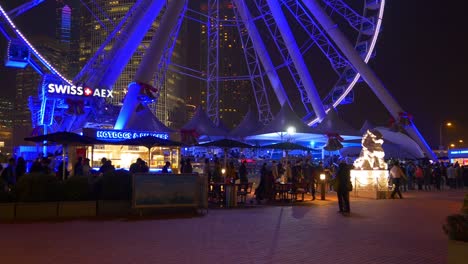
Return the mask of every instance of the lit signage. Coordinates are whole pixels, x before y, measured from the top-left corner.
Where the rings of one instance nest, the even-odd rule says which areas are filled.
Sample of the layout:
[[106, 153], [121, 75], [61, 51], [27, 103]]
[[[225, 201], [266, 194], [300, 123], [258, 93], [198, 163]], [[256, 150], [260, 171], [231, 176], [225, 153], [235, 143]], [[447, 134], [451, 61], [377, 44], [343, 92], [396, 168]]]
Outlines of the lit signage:
[[47, 93], [53, 95], [77, 96], [92, 97], [109, 98], [113, 98], [112, 90], [104, 89], [93, 89], [89, 87], [78, 86], [70, 85], [66, 85], [54, 83], [48, 83], [47, 86]]
[[169, 135], [167, 133], [139, 131], [114, 130], [96, 130], [95, 132], [95, 136], [97, 139], [112, 140], [123, 140], [132, 139], [150, 136], [159, 138], [164, 139], [169, 139]]
[[457, 155], [462, 154], [468, 154], [468, 150], [457, 150], [455, 151], [450, 151], [450, 154], [456, 155], [459, 154]]
[[450, 158], [461, 157], [467, 157], [468, 155], [468, 149], [458, 149], [456, 150], [450, 150], [449, 152], [449, 156]]

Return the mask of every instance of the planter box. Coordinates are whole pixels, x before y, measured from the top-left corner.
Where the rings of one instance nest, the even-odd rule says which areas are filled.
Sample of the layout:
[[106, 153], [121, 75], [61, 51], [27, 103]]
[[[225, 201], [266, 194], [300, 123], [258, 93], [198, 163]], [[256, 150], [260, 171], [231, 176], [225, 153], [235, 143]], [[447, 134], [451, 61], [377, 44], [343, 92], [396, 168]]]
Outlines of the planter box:
[[468, 242], [449, 240], [448, 247], [448, 264], [463, 264], [467, 263], [468, 255]]
[[129, 200], [98, 200], [97, 203], [97, 215], [100, 216], [126, 216], [130, 214], [131, 212], [131, 201]]
[[96, 201], [60, 201], [58, 207], [58, 216], [61, 217], [67, 218], [84, 217], [95, 217], [96, 215]]
[[52, 219], [57, 218], [58, 212], [58, 202], [38, 202], [36, 203], [16, 203], [16, 219], [27, 220], [35, 220]]
[[7, 221], [14, 220], [15, 216], [15, 203], [0, 203], [0, 221]]

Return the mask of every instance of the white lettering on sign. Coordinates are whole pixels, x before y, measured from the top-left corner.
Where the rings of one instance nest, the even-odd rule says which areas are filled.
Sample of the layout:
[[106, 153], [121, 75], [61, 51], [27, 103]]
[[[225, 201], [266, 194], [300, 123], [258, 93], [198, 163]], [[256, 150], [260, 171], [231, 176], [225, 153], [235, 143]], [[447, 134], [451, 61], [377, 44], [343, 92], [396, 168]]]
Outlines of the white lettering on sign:
[[124, 140], [128, 139], [144, 137], [149, 136], [155, 137], [163, 139], [168, 139], [169, 137], [170, 136], [166, 133], [141, 132], [127, 131], [123, 131], [101, 130], [97, 130], [96, 133], [96, 138], [100, 139], [119, 140]]
[[65, 85], [59, 84], [51, 83], [47, 85], [47, 92], [50, 94], [71, 95], [91, 97], [90, 96], [96, 97], [107, 98], [113, 98], [112, 90], [104, 89], [97, 89], [97, 88], [93, 90], [92, 88], [88, 87], [69, 85]]

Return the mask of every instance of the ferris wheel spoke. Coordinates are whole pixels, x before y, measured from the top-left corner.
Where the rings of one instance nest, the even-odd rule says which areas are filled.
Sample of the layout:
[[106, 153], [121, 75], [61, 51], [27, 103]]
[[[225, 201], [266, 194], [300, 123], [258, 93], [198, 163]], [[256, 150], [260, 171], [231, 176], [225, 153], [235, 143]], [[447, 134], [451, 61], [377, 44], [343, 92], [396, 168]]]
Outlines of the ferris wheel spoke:
[[177, 37], [181, 28], [182, 22], [187, 10], [187, 6], [188, 2], [186, 1], [183, 8], [179, 15], [176, 25], [169, 36], [169, 40], [166, 45], [164, 49], [155, 74], [153, 86], [158, 89], [158, 93], [156, 98], [152, 102], [154, 111], [160, 111], [165, 112], [167, 107], [166, 101], [166, 97], [160, 98], [161, 91], [165, 88], [165, 82], [168, 69], [171, 63], [171, 59], [176, 43]]
[[326, 114], [318, 93], [314, 82], [309, 72], [298, 46], [292, 31], [282, 10], [278, 0], [266, 0], [267, 3], [278, 26], [279, 32], [285, 42], [287, 51], [290, 55], [299, 76], [304, 86], [307, 96], [311, 103], [313, 108], [316, 115], [321, 119], [325, 118]]
[[282, 64], [275, 67], [275, 71], [280, 69], [286, 67], [293, 81], [296, 88], [298, 89], [301, 100], [307, 115], [313, 114], [313, 109], [311, 105], [310, 99], [306, 91], [302, 81], [299, 74], [294, 66], [292, 58], [288, 52], [287, 46], [282, 36], [278, 26], [268, 5], [266, 0], [256, 0], [255, 3], [256, 7], [260, 12], [260, 16], [252, 20], [262, 20], [266, 26], [266, 28], [269, 34], [269, 37], [274, 44], [282, 59]]
[[[255, 45], [251, 35], [254, 35], [247, 29], [249, 28], [256, 31], [256, 29], [252, 29], [253, 25], [245, 25], [252, 22], [247, 19], [251, 16], [246, 14], [246, 7], [243, 2], [235, 1], [234, 10], [236, 20], [236, 23], [241, 42], [244, 52], [244, 56], [249, 74], [255, 100], [257, 105], [259, 121], [266, 124], [273, 119], [273, 114], [271, 113], [271, 109], [265, 84], [263, 77], [264, 72], [260, 61], [259, 56], [255, 50]], [[242, 22], [243, 18], [247, 18], [246, 23]], [[236, 6], [240, 4], [240, 8]], [[239, 15], [241, 11], [243, 15]]]

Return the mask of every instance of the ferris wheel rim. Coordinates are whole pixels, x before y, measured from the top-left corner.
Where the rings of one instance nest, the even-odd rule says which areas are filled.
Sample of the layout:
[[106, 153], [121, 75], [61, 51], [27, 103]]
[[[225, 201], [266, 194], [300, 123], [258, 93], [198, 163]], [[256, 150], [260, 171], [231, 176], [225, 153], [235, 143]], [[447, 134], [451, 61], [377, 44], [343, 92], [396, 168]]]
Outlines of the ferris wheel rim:
[[[375, 49], [382, 25], [383, 18], [385, 6], [385, 0], [381, 0], [379, 8], [379, 13], [377, 19], [375, 30], [374, 34], [373, 34], [370, 47], [363, 61], [367, 64], [369, 62], [372, 55]], [[326, 113], [339, 106], [346, 97], [353, 89], [356, 84], [361, 76], [360, 73], [356, 73], [355, 77], [353, 79], [347, 86], [347, 87], [340, 97], [329, 107], [325, 111]], [[312, 126], [320, 122], [318, 116], [311, 121], [307, 123], [308, 126]]]
[[[74, 81], [69, 80], [49, 63], [29, 41], [15, 24], [4, 9], [0, 6], [0, 10], [2, 14], [6, 19], [16, 35], [18, 37], [27, 45], [31, 51], [41, 63], [47, 67], [53, 74], [59, 77], [66, 83], [70, 84]], [[385, 0], [381, 0], [379, 8], [379, 12], [376, 23], [375, 30], [371, 38], [370, 46], [364, 59], [365, 63], [368, 63], [376, 47], [376, 43], [379, 36], [380, 31], [382, 24], [384, 9], [386, 1]], [[326, 106], [325, 112], [328, 113], [332, 108], [336, 108], [346, 97], [352, 90], [359, 79], [361, 74], [357, 73], [356, 74], [352, 81], [347, 84], [347, 87], [338, 99], [330, 106]], [[311, 121], [306, 123], [311, 126], [320, 121], [317, 117]]]
[[68, 79], [56, 69], [52, 65], [46, 58], [39, 53], [39, 52], [24, 35], [9, 16], [7, 12], [5, 11], [1, 5], [0, 6], [0, 11], [2, 14], [6, 19], [10, 26], [18, 37], [26, 44], [33, 53], [41, 62], [44, 65], [54, 74], [58, 76], [65, 82], [70, 85], [72, 84], [72, 81]]

